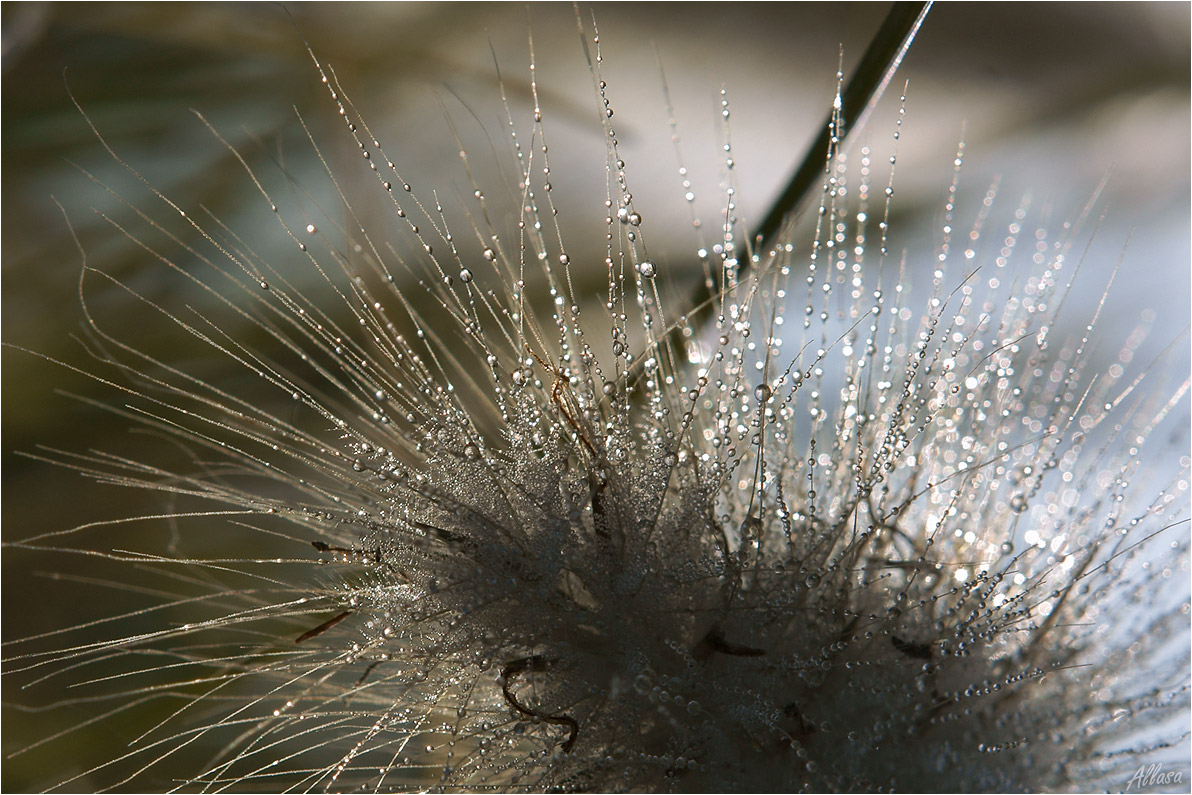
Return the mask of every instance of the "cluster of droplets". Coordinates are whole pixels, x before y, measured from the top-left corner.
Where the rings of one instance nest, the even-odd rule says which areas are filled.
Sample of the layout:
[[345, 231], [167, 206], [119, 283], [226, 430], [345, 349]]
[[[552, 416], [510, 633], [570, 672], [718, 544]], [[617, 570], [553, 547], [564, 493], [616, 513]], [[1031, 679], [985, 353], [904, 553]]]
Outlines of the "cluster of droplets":
[[[77, 664], [118, 711], [141, 691], [110, 687], [124, 675], [200, 671], [184, 687], [159, 686], [176, 711], [132, 746], [83, 773], [120, 785], [163, 775], [199, 788], [717, 790], [1024, 789], [1087, 787], [1138, 763], [1113, 743], [1128, 739], [1134, 713], [1170, 713], [1187, 703], [1187, 681], [1134, 684], [1121, 673], [1188, 613], [1164, 615], [1136, 632], [1119, 625], [1107, 656], [1102, 628], [1146, 597], [1147, 537], [1186, 520], [1188, 461], [1149, 503], [1133, 498], [1141, 446], [1188, 389], [1145, 391], [1125, 367], [1147, 331], [1140, 325], [1108, 370], [1093, 378], [1090, 350], [1100, 308], [1073, 340], [1054, 331], [1073, 273], [1068, 254], [1085, 227], [1083, 214], [1053, 236], [1031, 220], [1029, 199], [994, 233], [995, 184], [957, 247], [959, 151], [927, 283], [915, 255], [890, 253], [894, 154], [885, 185], [870, 148], [845, 153], [839, 87], [813, 231], [804, 236], [792, 225], [758, 249], [737, 213], [727, 94], [722, 92], [724, 219], [709, 242], [675, 133], [681, 196], [691, 205], [695, 252], [716, 298], [708, 327], [664, 310], [660, 282], [668, 269], [647, 253], [646, 224], [629, 186], [597, 35], [585, 34], [606, 149], [603, 319], [585, 325], [558, 212], [532, 54], [530, 135], [505, 101], [519, 193], [513, 229], [502, 228], [476, 183], [466, 225], [406, 182], [327, 68], [315, 61], [336, 111], [417, 252], [405, 256], [364, 228], [341, 190], [342, 223], [289, 219], [247, 164], [245, 168], [300, 257], [326, 281], [327, 303], [293, 289], [285, 275], [161, 197], [202, 240], [226, 301], [283, 353], [258, 356], [168, 312], [167, 319], [237, 362], [298, 408], [270, 409], [151, 361], [125, 365], [116, 356], [136, 352], [93, 327], [114, 351], [99, 361], [152, 383], [125, 392], [158, 407], [140, 421], [210, 458], [186, 472], [91, 456], [66, 463], [101, 479], [193, 497], [286, 544], [288, 557], [220, 563], [227, 577], [210, 620], [15, 659]], [[191, 743], [219, 749], [190, 772], [171, 767]], [[550, 298], [546, 312], [531, 311], [526, 294], [542, 281]], [[131, 666], [116, 678], [88, 673], [111, 658]], [[166, 657], [160, 666], [121, 653], [131, 648]], [[1007, 275], [1028, 258], [1029, 276]]]

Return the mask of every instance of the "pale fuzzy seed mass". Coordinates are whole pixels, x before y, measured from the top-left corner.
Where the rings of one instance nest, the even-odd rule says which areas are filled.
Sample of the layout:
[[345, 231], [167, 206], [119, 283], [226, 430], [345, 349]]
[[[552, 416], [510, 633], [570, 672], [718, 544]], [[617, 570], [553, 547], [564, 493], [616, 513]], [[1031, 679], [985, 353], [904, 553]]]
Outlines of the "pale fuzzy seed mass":
[[[309, 143], [337, 190], [335, 206], [324, 206], [304, 186], [242, 170], [291, 256], [265, 262], [234, 228], [158, 193], [131, 238], [210, 302], [194, 312], [143, 299], [148, 325], [178, 335], [178, 360], [151, 358], [89, 314], [89, 371], [116, 390], [110, 405], [153, 440], [143, 460], [90, 451], [40, 454], [105, 482], [142, 489], [170, 539], [154, 556], [91, 537], [69, 545], [50, 532], [11, 547], [71, 546], [128, 565], [139, 629], [76, 645], [65, 634], [49, 653], [8, 646], [5, 669], [33, 687], [59, 688], [83, 721], [134, 711], [141, 721], [61, 786], [291, 791], [954, 791], [1122, 789], [1139, 765], [1177, 760], [1187, 747], [1188, 665], [1188, 601], [1151, 611], [1173, 569], [1186, 578], [1189, 457], [1165, 470], [1147, 466], [1155, 429], [1187, 409], [1188, 382], [1172, 349], [1144, 366], [1128, 366], [1149, 330], [1147, 317], [1125, 341], [1100, 339], [1101, 306], [1066, 301], [1097, 222], [1098, 207], [1077, 208], [1067, 220], [990, 187], [979, 207], [961, 207], [945, 184], [933, 254], [903, 254], [890, 227], [896, 158], [833, 142], [808, 219], [756, 254], [736, 209], [731, 145], [723, 151], [722, 217], [697, 219], [691, 243], [706, 276], [723, 287], [706, 322], [693, 322], [650, 243], [650, 207], [637, 205], [617, 135], [616, 85], [605, 85], [599, 37], [587, 16], [582, 23], [606, 154], [604, 262], [573, 260], [567, 218], [556, 212], [550, 114], [538, 107], [538, 70], [528, 69], [535, 107], [524, 119], [511, 106], [503, 147], [512, 151], [512, 191], [471, 181], [470, 150], [448, 178], [468, 184], [466, 214], [445, 210], [435, 189], [403, 180], [401, 147], [371, 128], [329, 66], [315, 62], [328, 94], [392, 227], [366, 228], [317, 141]], [[603, 312], [575, 292], [575, 272], [604, 271]], [[136, 288], [90, 271], [83, 292]], [[1108, 343], [1122, 365], [1100, 370], [1090, 352]], [[267, 384], [271, 401], [247, 400], [247, 382]], [[1076, 335], [1054, 331], [1070, 313], [1082, 315]], [[219, 360], [222, 378], [195, 361], [194, 350]], [[416, 257], [392, 245], [390, 235], [418, 241]], [[680, 161], [680, 195], [690, 202], [695, 191]], [[298, 270], [315, 274], [314, 287], [294, 287]], [[546, 312], [529, 300], [539, 287], [550, 295]], [[183, 226], [152, 220], [164, 206]]]

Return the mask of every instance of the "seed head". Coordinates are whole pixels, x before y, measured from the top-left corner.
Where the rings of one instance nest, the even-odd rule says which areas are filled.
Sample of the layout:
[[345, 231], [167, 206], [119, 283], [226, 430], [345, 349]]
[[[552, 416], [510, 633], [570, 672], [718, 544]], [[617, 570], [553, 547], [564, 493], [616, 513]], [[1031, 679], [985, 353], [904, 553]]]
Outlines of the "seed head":
[[[1157, 600], [1171, 567], [1187, 568], [1188, 458], [1160, 474], [1146, 464], [1158, 428], [1187, 409], [1188, 380], [1165, 381], [1170, 352], [1150, 366], [1101, 368], [1095, 355], [1103, 310], [1066, 301], [1096, 217], [1091, 206], [1057, 225], [1027, 199], [1005, 210], [996, 184], [972, 212], [947, 190], [934, 254], [904, 251], [889, 226], [895, 183], [870, 149], [830, 140], [809, 225], [790, 220], [761, 246], [735, 208], [731, 147], [725, 153], [724, 215], [692, 244], [714, 296], [708, 321], [674, 298], [673, 262], [650, 248], [650, 209], [635, 200], [595, 33], [587, 31], [606, 159], [604, 261], [579, 261], [556, 205], [553, 163], [531, 63], [532, 116], [527, 123], [507, 104], [516, 185], [509, 207], [467, 170], [467, 215], [445, 211], [438, 193], [406, 183], [399, 154], [371, 129], [329, 67], [314, 64], [391, 227], [372, 229], [317, 143], [314, 156], [334, 182], [335, 208], [326, 212], [292, 173], [282, 194], [208, 124], [243, 170], [288, 254], [264, 260], [236, 230], [167, 198], [128, 166], [187, 233], [144, 216], [167, 241], [145, 247], [209, 302], [192, 313], [142, 296], [145, 315], [231, 372], [217, 377], [189, 358], [152, 358], [87, 312], [92, 376], [121, 392], [111, 409], [130, 418], [149, 440], [142, 455], [47, 453], [48, 461], [167, 500], [150, 514], [171, 533], [160, 552], [127, 551], [99, 540], [85, 554], [128, 565], [137, 628], [46, 652], [13, 649], [6, 665], [32, 685], [70, 682], [69, 706], [99, 704], [86, 720], [148, 714], [131, 739], [73, 778], [117, 788], [387, 790], [1007, 791], [1122, 787], [1140, 763], [1167, 760], [1187, 735], [1144, 733], [1188, 710], [1186, 640], [1187, 598], [1137, 619], [1139, 603]], [[85, 268], [84, 295], [101, 284], [139, 294], [116, 277]], [[1144, 322], [1116, 351], [1128, 366], [1147, 331]], [[596, 270], [604, 287], [596, 305], [575, 284]], [[49, 532], [11, 546], [53, 547]], [[838, 91], [832, 129], [847, 128]], [[1068, 315], [1084, 313], [1079, 333], [1066, 333]], [[390, 239], [417, 241], [413, 256]], [[300, 270], [320, 280], [300, 288]]]

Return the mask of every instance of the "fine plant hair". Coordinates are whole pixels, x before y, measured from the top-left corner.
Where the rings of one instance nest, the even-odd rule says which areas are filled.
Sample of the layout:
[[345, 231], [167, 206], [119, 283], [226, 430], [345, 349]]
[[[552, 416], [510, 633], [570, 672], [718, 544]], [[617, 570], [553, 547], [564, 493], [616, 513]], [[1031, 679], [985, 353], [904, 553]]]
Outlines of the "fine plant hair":
[[[530, 39], [527, 109], [506, 97], [512, 67], [500, 63], [505, 128], [488, 131], [502, 179], [480, 182], [475, 162], [489, 153], [463, 143], [441, 186], [407, 183], [401, 143], [388, 143], [312, 43], [309, 69], [340, 129], [338, 142], [317, 137], [305, 115], [294, 117], [311, 169], [299, 171], [292, 150], [264, 169], [199, 111], [196, 120], [255, 190], [256, 214], [244, 228], [163, 192], [112, 146], [80, 96], [77, 109], [130, 180], [101, 215], [178, 286], [154, 291], [95, 267], [80, 245], [84, 359], [52, 363], [103, 386], [108, 399], [79, 398], [136, 429], [127, 449], [34, 449], [50, 478], [76, 474], [142, 495], [143, 510], [67, 528], [6, 529], [5, 556], [51, 552], [95, 565], [76, 579], [113, 604], [78, 621], [5, 642], [4, 675], [27, 693], [54, 693], [9, 715], [60, 709], [72, 717], [8, 752], [10, 760], [60, 744], [73, 750], [53, 789], [170, 790], [1009, 791], [1123, 789], [1139, 766], [1188, 764], [1188, 597], [1171, 583], [1188, 570], [1188, 454], [1167, 455], [1169, 426], [1188, 421], [1187, 332], [1136, 358], [1154, 320], [1143, 316], [1124, 339], [1104, 339], [1107, 307], [1131, 248], [1102, 240], [1098, 197], [1065, 213], [990, 186], [969, 206], [960, 199], [966, 144], [947, 154], [953, 180], [940, 186], [939, 222], [927, 251], [895, 228], [902, 116], [914, 98], [891, 82], [895, 123], [856, 136], [847, 75], [838, 73], [811, 186], [784, 192], [762, 224], [738, 216], [729, 92], [721, 91], [720, 215], [700, 215], [679, 128], [673, 129], [677, 201], [690, 203], [696, 300], [678, 262], [651, 247], [651, 207], [635, 199], [634, 169], [622, 152], [616, 82], [606, 75], [596, 13], [575, 14], [604, 150], [600, 195], [559, 197], [569, 167], [548, 146], [556, 136]], [[1092, 304], [1074, 299], [1083, 265], [1108, 247], [1118, 264]], [[136, 334], [113, 332], [101, 305], [114, 295], [139, 313]], [[113, 726], [108, 747], [78, 749], [70, 738], [96, 725]], [[459, 142], [467, 109], [445, 113], [444, 134]], [[604, 253], [593, 261], [572, 240], [594, 233]], [[582, 225], [560, 209], [580, 203], [599, 223]]]

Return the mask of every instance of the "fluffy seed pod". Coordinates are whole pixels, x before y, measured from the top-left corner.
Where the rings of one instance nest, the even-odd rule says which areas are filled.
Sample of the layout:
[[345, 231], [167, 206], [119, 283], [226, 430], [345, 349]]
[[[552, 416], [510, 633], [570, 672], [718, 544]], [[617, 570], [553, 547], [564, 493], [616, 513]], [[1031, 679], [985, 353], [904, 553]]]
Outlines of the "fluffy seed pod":
[[[761, 237], [737, 213], [728, 151], [723, 217], [691, 233], [712, 297], [706, 314], [670, 295], [669, 262], [650, 248], [650, 209], [637, 203], [614, 123], [615, 86], [605, 85], [598, 34], [584, 24], [606, 153], [602, 261], [576, 261], [554, 195], [555, 163], [531, 65], [532, 116], [525, 122], [509, 110], [512, 204], [465, 169], [466, 216], [403, 178], [402, 156], [359, 113], [329, 67], [311, 58], [371, 186], [363, 201], [390, 214], [387, 227], [365, 226], [363, 205], [315, 143], [337, 203], [327, 208], [291, 170], [273, 182], [210, 126], [257, 190], [258, 209], [285, 252], [266, 259], [236, 230], [159, 192], [127, 164], [171, 222], [145, 213], [145, 231], [120, 228], [191, 289], [183, 302], [155, 298], [116, 276], [84, 268], [82, 293], [128, 291], [146, 317], [140, 341], [111, 333], [87, 300], [89, 374], [119, 394], [109, 405], [144, 433], [141, 454], [47, 452], [47, 461], [160, 498], [144, 515], [164, 531], [159, 544], [90, 540], [69, 548], [131, 572], [118, 592], [142, 599], [99, 620], [115, 629], [98, 640], [26, 639], [8, 647], [5, 669], [29, 688], [67, 688], [62, 705], [133, 731], [59, 784], [197, 790], [1002, 791], [1124, 788], [1139, 766], [1179, 758], [1187, 736], [1165, 724], [1188, 711], [1187, 635], [1187, 597], [1164, 601], [1164, 577], [1187, 566], [1188, 458], [1163, 471], [1146, 464], [1160, 428], [1188, 411], [1186, 361], [1128, 367], [1147, 329], [1115, 342], [1119, 367], [1096, 364], [1103, 309], [1067, 300], [1096, 216], [1090, 206], [1059, 222], [1024, 201], [1003, 210], [996, 185], [970, 210], [947, 191], [933, 252], [904, 250], [889, 228], [895, 175], [869, 148], [844, 148], [845, 102], [838, 89], [808, 218]], [[8, 554], [55, 547], [78, 529], [10, 540]], [[603, 289], [597, 306], [575, 284], [596, 271]], [[170, 358], [145, 352], [154, 336], [173, 339]]]

